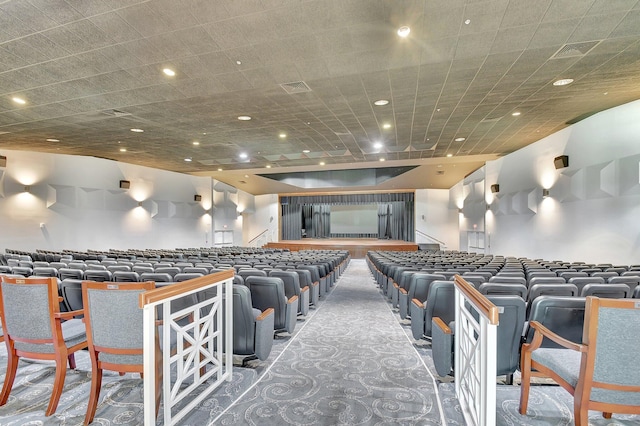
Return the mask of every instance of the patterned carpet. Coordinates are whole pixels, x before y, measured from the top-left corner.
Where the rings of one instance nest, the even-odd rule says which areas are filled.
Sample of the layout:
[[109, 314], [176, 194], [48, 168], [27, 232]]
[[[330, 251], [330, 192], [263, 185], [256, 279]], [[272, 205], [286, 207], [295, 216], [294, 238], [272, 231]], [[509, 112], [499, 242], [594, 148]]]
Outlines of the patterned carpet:
[[[215, 424], [264, 425], [376, 425], [380, 424], [425, 425], [441, 424], [465, 425], [450, 378], [438, 379], [432, 364], [430, 344], [426, 341], [414, 342], [409, 326], [393, 312], [375, 284], [363, 260], [352, 260], [346, 272], [316, 310], [312, 309], [304, 322], [298, 322], [293, 336], [276, 340], [270, 357], [266, 362], [253, 361], [250, 368], [234, 368], [233, 381], [226, 384], [204, 402], [181, 424], [185, 426], [199, 426]], [[78, 370], [68, 371], [65, 387], [57, 412], [49, 418], [44, 416], [53, 380], [53, 363], [22, 361], [8, 404], [0, 408], [0, 425], [81, 425], [85, 414], [90, 382], [90, 364], [85, 352], [77, 355]], [[556, 386], [536, 386], [532, 388], [528, 416], [518, 414], [519, 386], [499, 385], [497, 391], [497, 425], [573, 425], [573, 400], [567, 392]], [[142, 424], [142, 381], [134, 375], [121, 376], [105, 371], [101, 396], [94, 423], [105, 426]], [[600, 413], [590, 412], [591, 426], [639, 426], [640, 416], [615, 415], [611, 420], [603, 419]], [[0, 382], [6, 366], [6, 348], [0, 343]], [[157, 424], [164, 424], [161, 412]]]

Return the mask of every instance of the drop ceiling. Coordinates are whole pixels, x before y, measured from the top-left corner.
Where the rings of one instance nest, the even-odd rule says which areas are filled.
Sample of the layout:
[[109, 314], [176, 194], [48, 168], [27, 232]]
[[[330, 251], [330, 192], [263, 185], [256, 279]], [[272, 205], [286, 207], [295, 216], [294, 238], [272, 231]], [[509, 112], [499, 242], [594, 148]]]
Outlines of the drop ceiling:
[[[257, 176], [261, 174], [357, 168], [419, 166], [375, 189], [448, 188], [488, 160], [510, 153], [593, 113], [640, 98], [640, 2], [636, 0], [503, 0], [484, 1], [442, 0], [249, 0], [115, 1], [93, 0], [0, 0], [0, 151], [23, 150], [93, 156], [189, 174], [211, 176], [253, 194], [295, 192], [303, 189]], [[412, 28], [408, 38], [400, 38], [395, 31], [403, 24]], [[569, 78], [575, 80], [567, 86], [554, 86], [553, 81]], [[376, 106], [375, 100], [389, 100], [388, 105]], [[175, 76], [165, 75], [164, 69], [174, 70]]]

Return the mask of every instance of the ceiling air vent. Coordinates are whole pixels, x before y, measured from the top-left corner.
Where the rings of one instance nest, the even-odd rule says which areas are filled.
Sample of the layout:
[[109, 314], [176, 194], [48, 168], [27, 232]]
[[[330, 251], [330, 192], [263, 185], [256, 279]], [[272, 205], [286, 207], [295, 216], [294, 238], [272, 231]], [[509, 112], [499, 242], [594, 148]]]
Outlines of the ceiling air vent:
[[309, 87], [305, 82], [301, 81], [296, 81], [298, 82], [293, 82], [280, 84], [280, 85], [286, 92], [290, 94], [299, 93], [310, 92], [311, 90]]
[[570, 57], [583, 56], [587, 54], [591, 50], [601, 41], [597, 40], [595, 41], [581, 42], [566, 44], [559, 49], [550, 59], [557, 59]]
[[112, 109], [108, 110], [102, 111], [102, 113], [109, 116], [118, 117], [131, 116], [132, 114], [130, 113], [114, 109]]

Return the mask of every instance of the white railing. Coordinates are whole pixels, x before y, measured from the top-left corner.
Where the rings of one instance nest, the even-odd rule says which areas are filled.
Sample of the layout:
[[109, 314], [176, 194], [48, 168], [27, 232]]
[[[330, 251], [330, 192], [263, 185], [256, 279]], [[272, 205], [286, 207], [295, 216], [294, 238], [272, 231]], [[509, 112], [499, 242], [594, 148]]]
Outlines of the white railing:
[[266, 229], [263, 231], [255, 237], [250, 240], [249, 241], [247, 245], [249, 247], [258, 247], [256, 248], [262, 247], [269, 242], [269, 229]]
[[455, 391], [462, 408], [467, 424], [479, 426], [493, 426], [496, 422], [496, 371], [498, 308], [461, 277], [456, 275], [455, 280]]
[[[143, 309], [144, 324], [144, 425], [148, 426], [156, 424], [156, 345], [155, 341], [157, 328], [156, 316], [157, 308], [162, 312], [161, 342], [162, 364], [162, 397], [164, 408], [163, 412], [165, 425], [175, 425], [225, 381], [230, 381], [232, 376], [233, 312], [232, 282], [234, 274], [233, 269], [148, 291], [140, 295], [140, 304]], [[199, 301], [175, 312], [171, 312], [171, 302], [196, 293], [200, 294]], [[176, 342], [174, 348], [171, 343], [172, 339]]]
[[415, 231], [416, 237], [415, 241], [418, 244], [422, 243], [419, 240], [418, 236], [421, 236], [426, 238], [427, 239], [426, 243], [435, 243], [440, 245], [440, 249], [445, 251], [447, 247], [446, 243], [440, 240], [436, 239], [436, 238], [421, 231], [416, 229]]

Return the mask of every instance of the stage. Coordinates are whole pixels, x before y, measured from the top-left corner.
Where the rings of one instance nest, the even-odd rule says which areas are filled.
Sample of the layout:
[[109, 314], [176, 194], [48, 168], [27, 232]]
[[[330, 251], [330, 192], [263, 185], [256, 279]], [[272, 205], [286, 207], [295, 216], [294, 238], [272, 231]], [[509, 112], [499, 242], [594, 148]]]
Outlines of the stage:
[[278, 242], [270, 242], [264, 247], [269, 248], [275, 248], [288, 249], [292, 251], [309, 250], [348, 250], [353, 258], [364, 258], [368, 251], [418, 251], [418, 245], [412, 242], [397, 240], [369, 239], [305, 239], [298, 240], [286, 240]]

